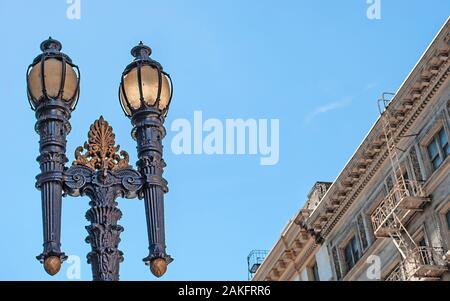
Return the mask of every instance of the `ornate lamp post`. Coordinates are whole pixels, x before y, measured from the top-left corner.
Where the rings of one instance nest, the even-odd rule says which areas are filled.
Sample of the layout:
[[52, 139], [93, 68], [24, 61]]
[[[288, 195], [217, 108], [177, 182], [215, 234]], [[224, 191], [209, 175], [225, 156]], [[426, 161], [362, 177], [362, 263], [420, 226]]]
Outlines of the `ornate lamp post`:
[[172, 82], [169, 75], [164, 72], [160, 64], [150, 58], [152, 50], [141, 43], [132, 49], [131, 53], [135, 58], [133, 62], [126, 67], [123, 73], [119, 90], [119, 98], [126, 115], [131, 118], [133, 126], [132, 136], [137, 141], [138, 161], [139, 170], [144, 180], [142, 192], [144, 197], [149, 241], [149, 256], [143, 260], [150, 266], [154, 274], [165, 273], [167, 266], [172, 260], [166, 253], [164, 222], [164, 195], [168, 190], [166, 181], [162, 176], [165, 165], [163, 158], [163, 150], [162, 141], [166, 134], [163, 124], [172, 96]]
[[28, 69], [27, 78], [28, 96], [32, 109], [36, 111], [37, 122], [35, 128], [40, 136], [40, 155], [37, 160], [40, 164], [41, 173], [37, 178], [36, 187], [41, 190], [44, 243], [44, 252], [37, 257], [44, 264], [45, 270], [53, 276], [60, 270], [61, 262], [67, 258], [60, 250], [61, 217], [64, 167], [67, 161], [66, 154], [66, 137], [71, 129], [69, 121], [71, 112], [75, 107], [79, 94], [79, 86], [80, 78], [78, 68], [67, 55], [60, 52], [62, 47], [60, 42], [50, 38], [41, 44], [41, 49], [43, 53], [36, 57]]
[[151, 52], [150, 48], [141, 44], [132, 49], [132, 53], [135, 59], [124, 71], [120, 88], [120, 101], [125, 112], [132, 120], [133, 128], [132, 136], [137, 140], [139, 161], [137, 171], [129, 165], [127, 153], [115, 145], [115, 137], [112, 127], [101, 117], [91, 127], [84, 147], [78, 147], [75, 152], [75, 160], [70, 168], [64, 167], [67, 162], [66, 151], [66, 137], [71, 129], [69, 121], [71, 113], [75, 108], [79, 95], [80, 72], [69, 57], [61, 52], [62, 47], [60, 42], [50, 38], [41, 44], [42, 53], [33, 62], [28, 69], [27, 76], [28, 97], [32, 108], [36, 113], [36, 130], [40, 136], [40, 155], [38, 159], [42, 171], [37, 177], [36, 187], [41, 190], [44, 243], [44, 251], [37, 258], [42, 262], [47, 273], [55, 276], [67, 256], [60, 250], [62, 195], [76, 196], [87, 195], [91, 200], [90, 207], [85, 216], [91, 224], [86, 227], [89, 235], [85, 241], [91, 244], [92, 250], [87, 257], [93, 272], [93, 279], [105, 281], [119, 280], [119, 265], [123, 260], [123, 254], [118, 248], [123, 227], [117, 224], [123, 213], [117, 208], [116, 198], [120, 197], [129, 199], [138, 197], [144, 199], [145, 205], [150, 254], [144, 260], [155, 276], [160, 277], [166, 272], [167, 266], [172, 260], [166, 252], [164, 225], [164, 195], [167, 191], [167, 183], [162, 177], [164, 162], [162, 156], [162, 140], [166, 134], [163, 125], [172, 95], [172, 86], [170, 78], [162, 69], [161, 65], [149, 58]]

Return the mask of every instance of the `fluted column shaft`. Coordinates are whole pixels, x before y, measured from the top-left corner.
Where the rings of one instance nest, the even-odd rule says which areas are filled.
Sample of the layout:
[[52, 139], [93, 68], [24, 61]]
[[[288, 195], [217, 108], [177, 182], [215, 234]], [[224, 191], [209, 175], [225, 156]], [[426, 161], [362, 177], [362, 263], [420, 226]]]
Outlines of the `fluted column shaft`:
[[62, 253], [60, 248], [61, 226], [63, 173], [65, 164], [67, 161], [66, 154], [66, 137], [70, 130], [70, 123], [69, 125], [70, 114], [69, 110], [64, 102], [57, 100], [45, 100], [36, 110], [36, 118], [37, 116], [36, 130], [40, 137], [40, 155], [37, 159], [40, 165], [41, 172], [37, 177], [36, 187], [41, 190], [44, 250], [37, 258], [42, 262], [50, 256], [59, 257], [62, 261], [66, 258], [64, 253]]
[[164, 216], [164, 194], [168, 191], [167, 182], [163, 177], [163, 169], [166, 165], [163, 159], [163, 150], [162, 141], [166, 134], [166, 131], [163, 125], [164, 119], [159, 112], [151, 110], [144, 110], [133, 115], [132, 121], [134, 126], [133, 135], [137, 142], [138, 160], [138, 168], [143, 178], [144, 184], [142, 191], [142, 196], [144, 199], [146, 215], [149, 246], [149, 256], [143, 259], [149, 266], [154, 259], [164, 259], [168, 265], [172, 260], [166, 252]]

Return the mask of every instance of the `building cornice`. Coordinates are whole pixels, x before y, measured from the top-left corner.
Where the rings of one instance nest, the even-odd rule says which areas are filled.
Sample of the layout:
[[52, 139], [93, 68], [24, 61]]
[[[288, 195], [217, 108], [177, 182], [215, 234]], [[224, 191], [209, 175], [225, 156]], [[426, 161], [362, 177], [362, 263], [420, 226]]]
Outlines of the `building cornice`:
[[[277, 242], [255, 275], [254, 280], [278, 280], [287, 268], [286, 259], [291, 242], [295, 242], [300, 229], [307, 230], [310, 243], [308, 248], [297, 253], [298, 257], [290, 263], [295, 265], [297, 270], [303, 268], [309, 258], [319, 245], [318, 235], [322, 240], [328, 237], [364, 190], [367, 185], [386, 160], [388, 153], [382, 129], [381, 119], [379, 118], [347, 164], [321, 200], [316, 208], [311, 212], [304, 209], [300, 210], [293, 222], [291, 221], [282, 235], [284, 243]], [[392, 121], [395, 125], [395, 134], [397, 142], [404, 136], [450, 74], [449, 60], [450, 48], [449, 42], [450, 36], [450, 18], [449, 18], [396, 93], [389, 106], [391, 110], [396, 111], [396, 118]], [[289, 232], [290, 236], [283, 236]]]
[[[380, 118], [379, 118], [361, 145], [357, 150], [307, 221], [308, 226], [317, 229], [325, 238], [356, 199], [385, 161], [388, 156]], [[411, 126], [448, 76], [449, 72], [449, 56], [450, 18], [443, 27], [414, 68], [391, 101], [390, 109], [398, 113], [398, 118], [394, 121], [396, 125], [395, 136], [398, 142]], [[334, 209], [334, 214], [328, 217], [324, 214], [328, 208]]]
[[[404, 109], [405, 113], [405, 118], [398, 121], [397, 128], [395, 135], [397, 144], [401, 138], [405, 136], [417, 118], [418, 118], [428, 102], [432, 99], [440, 87], [450, 74], [450, 62], [448, 59], [449, 52], [447, 47], [445, 60], [439, 59], [436, 63], [429, 66], [428, 68], [436, 71], [429, 79], [429, 84], [420, 91], [412, 88], [417, 85], [422, 85], [421, 80], [416, 81], [409, 93], [405, 93], [407, 96], [397, 98], [393, 100], [394, 109], [400, 110], [396, 106], [407, 103], [414, 105], [408, 110]], [[359, 179], [357, 186], [358, 187], [349, 192], [350, 197], [343, 200], [343, 206], [340, 206], [336, 214], [329, 221], [321, 233], [322, 237], [327, 237], [345, 213], [354, 202], [386, 160], [388, 156], [388, 151], [383, 137], [379, 136], [376, 141], [381, 145], [381, 150], [372, 168], [368, 169], [364, 172], [358, 173]], [[349, 180], [348, 176], [343, 180], [337, 179], [341, 183]], [[358, 163], [361, 159], [359, 158], [353, 158]], [[325, 195], [323, 204], [326, 204], [327, 199]], [[323, 213], [319, 211], [319, 218]], [[447, 45], [448, 47], [448, 38]]]

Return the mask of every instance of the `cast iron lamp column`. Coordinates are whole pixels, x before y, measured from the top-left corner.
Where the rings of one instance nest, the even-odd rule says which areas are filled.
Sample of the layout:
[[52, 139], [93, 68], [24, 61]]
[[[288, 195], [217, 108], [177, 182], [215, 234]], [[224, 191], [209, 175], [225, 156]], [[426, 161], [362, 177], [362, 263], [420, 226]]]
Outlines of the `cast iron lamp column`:
[[101, 281], [119, 281], [119, 266], [123, 259], [123, 254], [119, 249], [120, 235], [124, 228], [117, 223], [123, 215], [116, 203], [117, 198], [133, 199], [139, 197], [145, 201], [148, 234], [150, 245], [150, 255], [143, 260], [149, 264], [154, 275], [160, 277], [167, 271], [167, 265], [173, 260], [166, 254], [163, 198], [167, 188], [167, 183], [162, 176], [164, 164], [162, 157], [162, 140], [165, 136], [164, 121], [172, 95], [172, 85], [169, 75], [163, 72], [161, 65], [148, 57], [152, 51], [141, 43], [131, 51], [136, 58], [123, 73], [120, 91], [120, 100], [126, 114], [131, 118], [133, 126], [133, 137], [138, 141], [138, 171], [129, 165], [129, 155], [116, 144], [112, 127], [101, 117], [91, 125], [87, 142], [75, 150], [75, 160], [69, 168], [64, 166], [67, 162], [66, 151], [66, 137], [71, 128], [69, 122], [70, 116], [78, 100], [80, 77], [78, 68], [67, 55], [61, 53], [61, 43], [50, 38], [41, 44], [42, 52], [29, 67], [27, 73], [28, 100], [37, 117], [36, 130], [40, 136], [40, 155], [38, 159], [41, 169], [36, 185], [41, 191], [44, 242], [44, 252], [37, 257], [44, 265], [45, 270], [51, 275], [56, 275], [66, 257], [60, 248], [61, 242], [61, 214], [63, 194], [75, 197], [87, 195], [90, 199], [90, 207], [85, 217], [91, 224], [86, 227], [89, 234], [86, 240], [92, 248], [87, 258], [92, 267], [93, 279]]
[[40, 155], [37, 160], [40, 164], [41, 174], [37, 176], [36, 187], [41, 190], [44, 248], [43, 253], [37, 257], [44, 265], [45, 270], [52, 276], [59, 271], [61, 264], [66, 258], [65, 254], [60, 249], [62, 196], [63, 188], [63, 173], [66, 160], [66, 137], [71, 128], [69, 122], [71, 112], [75, 107], [79, 93], [79, 72], [78, 68], [67, 55], [60, 52], [62, 47], [60, 42], [50, 38], [41, 44], [41, 49], [43, 53], [38, 56], [28, 68], [27, 75], [28, 97], [32, 108], [36, 113], [37, 122], [35, 128], [40, 136]]
[[172, 259], [166, 252], [164, 220], [164, 195], [168, 190], [166, 181], [163, 177], [163, 169], [165, 165], [163, 158], [163, 150], [162, 141], [166, 134], [163, 124], [167, 113], [172, 96], [172, 83], [169, 75], [164, 72], [160, 64], [150, 58], [151, 48], [141, 43], [132, 49], [131, 53], [135, 60], [127, 66], [123, 73], [119, 90], [119, 99], [125, 114], [130, 117], [133, 126], [132, 137], [137, 141], [138, 161], [138, 168], [144, 182], [141, 197], [144, 197], [149, 243], [149, 255], [143, 259], [155, 276], [159, 277], [163, 275]]

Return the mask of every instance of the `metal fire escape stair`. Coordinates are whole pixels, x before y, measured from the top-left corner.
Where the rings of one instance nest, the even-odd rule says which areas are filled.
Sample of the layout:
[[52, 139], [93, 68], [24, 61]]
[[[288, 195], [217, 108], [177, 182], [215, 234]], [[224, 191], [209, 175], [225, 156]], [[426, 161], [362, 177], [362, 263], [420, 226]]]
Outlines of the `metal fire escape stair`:
[[405, 179], [405, 175], [401, 167], [395, 135], [396, 118], [388, 106], [390, 101], [385, 99], [387, 95], [394, 95], [390, 93], [384, 93], [382, 99], [378, 102], [383, 102], [384, 107], [384, 111], [380, 110], [385, 140], [392, 169], [394, 173], [394, 183], [392, 189], [376, 209], [372, 215], [372, 222], [375, 236], [379, 238], [390, 238], [398, 250], [402, 258], [400, 265], [388, 276], [386, 280], [419, 280], [423, 281], [432, 280], [439, 280], [442, 275], [447, 269], [446, 264], [442, 262], [439, 252], [441, 248], [418, 246], [408, 231], [405, 226], [413, 215], [424, 207], [431, 199], [424, 194], [421, 185], [415, 180]]
[[404, 259], [408, 258], [411, 254], [411, 250], [417, 248], [417, 245], [401, 222], [399, 218], [394, 214], [392, 219], [393, 221], [390, 228], [392, 228], [391, 233], [390, 231], [390, 236], [401, 255]]

